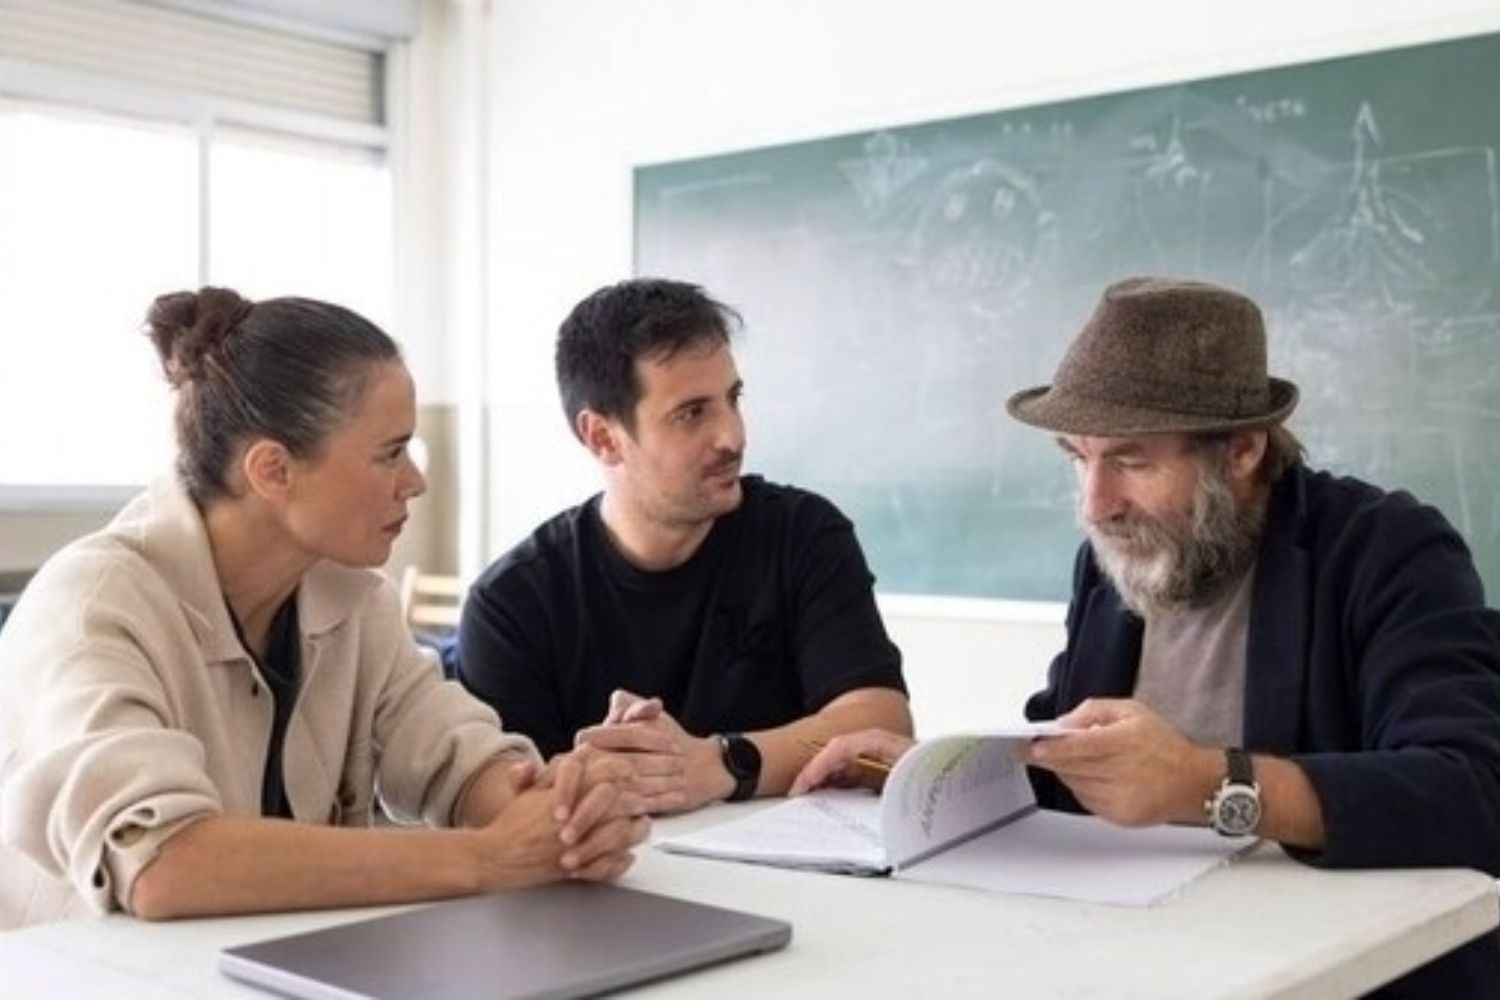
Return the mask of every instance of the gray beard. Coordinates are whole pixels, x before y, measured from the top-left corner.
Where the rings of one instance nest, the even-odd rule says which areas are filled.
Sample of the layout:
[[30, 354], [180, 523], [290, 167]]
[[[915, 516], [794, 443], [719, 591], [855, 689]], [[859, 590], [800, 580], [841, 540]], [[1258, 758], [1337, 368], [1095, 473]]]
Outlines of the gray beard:
[[1200, 469], [1190, 516], [1175, 523], [1136, 516], [1086, 527], [1097, 564], [1131, 610], [1144, 619], [1167, 617], [1211, 602], [1252, 563], [1259, 541], [1265, 511], [1255, 503], [1242, 511], [1233, 494], [1225, 469], [1206, 466]]

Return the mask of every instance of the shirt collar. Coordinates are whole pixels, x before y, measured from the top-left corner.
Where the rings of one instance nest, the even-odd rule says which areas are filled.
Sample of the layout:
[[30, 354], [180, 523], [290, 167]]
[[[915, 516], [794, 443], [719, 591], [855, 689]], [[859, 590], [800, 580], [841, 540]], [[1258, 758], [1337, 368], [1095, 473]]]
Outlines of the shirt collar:
[[[228, 612], [201, 512], [173, 472], [158, 477], [145, 492], [130, 502], [111, 525], [111, 530], [129, 537], [176, 595], [208, 661], [241, 660], [245, 655]], [[333, 630], [353, 615], [360, 603], [379, 584], [380, 573], [367, 569], [347, 567], [322, 559], [306, 573], [298, 588], [298, 613], [303, 636], [314, 639]]]

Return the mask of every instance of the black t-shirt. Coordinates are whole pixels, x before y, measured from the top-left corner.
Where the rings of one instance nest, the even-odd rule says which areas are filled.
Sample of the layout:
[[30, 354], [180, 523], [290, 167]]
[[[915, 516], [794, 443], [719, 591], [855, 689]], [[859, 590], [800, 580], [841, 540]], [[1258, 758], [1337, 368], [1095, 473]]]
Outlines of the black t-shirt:
[[602, 721], [613, 688], [662, 698], [667, 710], [692, 734], [751, 731], [785, 725], [857, 687], [904, 689], [899, 652], [888, 638], [875, 606], [870, 573], [849, 521], [831, 503], [814, 493], [744, 477], [742, 504], [718, 519], [692, 559], [668, 571], [650, 572], [633, 567], [612, 546], [600, 518], [598, 496], [551, 519], [489, 568], [474, 585], [464, 606], [458, 648], [458, 676], [469, 689], [497, 709], [507, 730], [529, 735], [548, 756], [571, 747], [575, 731]]
[[[291, 807], [286, 794], [282, 761], [282, 750], [289, 721], [300, 689], [300, 631], [295, 592], [278, 610], [268, 631], [266, 655], [263, 661], [252, 654], [273, 700], [273, 723], [267, 746], [262, 792], [262, 815], [270, 817], [293, 818]], [[238, 620], [231, 609], [230, 616], [242, 645], [248, 651], [249, 647]]]

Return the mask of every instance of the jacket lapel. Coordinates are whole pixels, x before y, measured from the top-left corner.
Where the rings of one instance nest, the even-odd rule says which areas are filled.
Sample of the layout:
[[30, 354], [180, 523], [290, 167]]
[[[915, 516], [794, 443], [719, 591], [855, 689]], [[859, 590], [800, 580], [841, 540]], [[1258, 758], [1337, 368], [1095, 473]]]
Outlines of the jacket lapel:
[[1296, 748], [1304, 702], [1310, 578], [1310, 559], [1299, 539], [1299, 527], [1304, 517], [1306, 471], [1299, 464], [1274, 488], [1256, 568], [1247, 646], [1244, 742], [1248, 749], [1288, 754]]
[[207, 664], [249, 663], [249, 658], [240, 642], [226, 606], [202, 515], [174, 474], [168, 473], [153, 481], [147, 493], [122, 512], [114, 527], [135, 535], [141, 551], [176, 594]]
[[[1089, 605], [1082, 616], [1085, 631], [1078, 638], [1074, 647], [1073, 670], [1069, 672], [1070, 689], [1061, 692], [1060, 704], [1065, 712], [1089, 696], [1128, 698], [1133, 693], [1138, 672], [1143, 632], [1142, 620], [1127, 609], [1115, 589], [1102, 578], [1090, 555], [1089, 573], [1095, 575], [1094, 585], [1087, 589]], [[1087, 651], [1083, 656], [1075, 651]]]

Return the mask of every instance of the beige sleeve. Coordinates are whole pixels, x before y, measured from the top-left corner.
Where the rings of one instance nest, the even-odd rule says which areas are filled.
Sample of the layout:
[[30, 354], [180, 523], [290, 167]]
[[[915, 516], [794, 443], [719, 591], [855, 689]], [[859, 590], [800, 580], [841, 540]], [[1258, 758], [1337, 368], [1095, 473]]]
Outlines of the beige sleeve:
[[220, 811], [220, 795], [205, 771], [203, 745], [191, 734], [167, 727], [168, 701], [139, 645], [130, 640], [130, 617], [97, 594], [104, 572], [81, 580], [64, 572], [35, 581], [22, 615], [8, 622], [0, 662], [0, 731], [0, 839], [55, 878], [67, 880], [96, 912], [124, 905], [139, 872], [156, 856], [162, 842], [191, 820]]
[[380, 758], [376, 775], [380, 797], [393, 816], [404, 821], [422, 820], [433, 826], [449, 826], [457, 800], [475, 774], [498, 754], [510, 750], [540, 760], [533, 743], [524, 736], [502, 732], [496, 713], [453, 681], [444, 680], [433, 654], [417, 646], [401, 618], [392, 588], [381, 587], [365, 612], [378, 618], [378, 626], [368, 630], [386, 652], [388, 669], [376, 706], [374, 735]]

